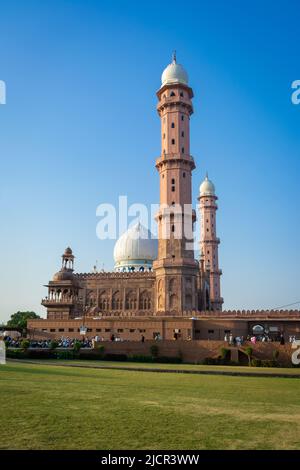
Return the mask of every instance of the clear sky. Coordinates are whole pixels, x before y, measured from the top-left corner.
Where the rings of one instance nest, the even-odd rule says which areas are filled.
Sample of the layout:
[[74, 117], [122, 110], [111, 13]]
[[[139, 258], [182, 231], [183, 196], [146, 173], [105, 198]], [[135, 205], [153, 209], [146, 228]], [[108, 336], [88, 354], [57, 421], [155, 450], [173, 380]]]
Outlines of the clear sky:
[[299, 25], [300, 7], [298, 1], [177, 1], [167, 2], [64, 0], [25, 1], [1, 1], [0, 58], [0, 79], [6, 82], [8, 103], [0, 106], [0, 204], [1, 212], [0, 251], [0, 320], [6, 320], [14, 311], [30, 309], [45, 315], [40, 299], [47, 293], [44, 285], [60, 267], [60, 256], [67, 245], [71, 246], [76, 256], [76, 271], [89, 272], [96, 261], [108, 271], [113, 267], [113, 241], [100, 241], [96, 236], [96, 206], [104, 202], [116, 204], [119, 195], [127, 195], [129, 203], [140, 202], [147, 204], [158, 202], [158, 176], [153, 163], [160, 152], [160, 122], [155, 108], [161, 73], [170, 60], [173, 49], [177, 49], [177, 59], [187, 70], [194, 93], [194, 114], [191, 121], [191, 152], [198, 166], [193, 174], [193, 196], [195, 204], [199, 185], [207, 170], [219, 195], [218, 234], [221, 239], [220, 266], [223, 270], [222, 289], [226, 308], [274, 308], [300, 300], [299, 255], [300, 223], [299, 219], [300, 127], [300, 107], [291, 103], [291, 83], [300, 77], [299, 46]]

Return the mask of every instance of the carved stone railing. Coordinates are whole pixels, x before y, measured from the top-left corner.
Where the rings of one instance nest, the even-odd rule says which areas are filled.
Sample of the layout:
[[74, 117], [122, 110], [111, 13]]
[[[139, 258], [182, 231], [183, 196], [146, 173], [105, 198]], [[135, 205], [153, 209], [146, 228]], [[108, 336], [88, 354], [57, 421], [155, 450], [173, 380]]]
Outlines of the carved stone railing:
[[80, 273], [74, 274], [74, 278], [81, 280], [84, 279], [126, 279], [139, 278], [143, 279], [146, 278], [155, 279], [155, 273], [153, 272], [145, 271], [143, 272], [139, 271], [136, 271], [132, 272], [110, 272], [88, 273]]
[[78, 302], [78, 299], [73, 297], [65, 297], [53, 299], [50, 299], [46, 297], [42, 299], [41, 304], [46, 306], [55, 305], [72, 305]]
[[269, 319], [293, 318], [300, 319], [300, 310], [228, 310], [226, 311], [184, 311], [182, 316], [186, 316], [198, 318], [233, 318], [258, 319], [256, 318]]

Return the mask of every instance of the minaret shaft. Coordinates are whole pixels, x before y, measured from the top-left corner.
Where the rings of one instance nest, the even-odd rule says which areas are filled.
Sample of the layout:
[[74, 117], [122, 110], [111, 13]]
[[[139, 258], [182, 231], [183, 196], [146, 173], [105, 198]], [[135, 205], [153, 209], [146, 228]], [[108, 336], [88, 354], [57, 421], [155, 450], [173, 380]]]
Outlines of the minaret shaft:
[[205, 194], [200, 192], [199, 205], [201, 226], [200, 247], [200, 252], [203, 253], [205, 267], [210, 269], [210, 304], [212, 310], [222, 310], [223, 300], [221, 296], [220, 283], [220, 277], [223, 272], [219, 269], [218, 248], [220, 241], [216, 233], [216, 219], [217, 203], [216, 205], [217, 197], [213, 194]]
[[161, 155], [156, 161], [156, 167], [159, 173], [160, 181], [160, 207], [156, 218], [158, 225], [158, 257], [153, 266], [156, 272], [157, 284], [157, 311], [175, 311], [180, 314], [184, 311], [197, 308], [197, 265], [194, 259], [193, 240], [193, 224], [195, 220], [195, 213], [192, 209], [192, 189], [191, 185], [192, 171], [195, 167], [194, 161], [190, 154], [189, 119], [193, 111], [192, 102], [193, 92], [187, 85], [178, 83], [164, 85], [157, 94], [159, 100], [157, 108], [161, 121]]

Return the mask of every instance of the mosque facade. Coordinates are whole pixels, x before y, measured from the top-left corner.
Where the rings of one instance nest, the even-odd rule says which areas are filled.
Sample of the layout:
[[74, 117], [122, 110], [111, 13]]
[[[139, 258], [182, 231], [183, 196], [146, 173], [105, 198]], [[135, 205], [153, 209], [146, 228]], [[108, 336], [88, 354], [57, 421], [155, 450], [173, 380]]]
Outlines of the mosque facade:
[[[189, 85], [187, 73], [173, 55], [172, 61], [163, 72], [161, 86], [157, 92], [157, 110], [161, 123], [161, 153], [155, 162], [160, 184], [159, 208], [156, 218], [159, 236], [155, 240], [149, 230], [138, 223], [128, 229], [115, 244], [114, 251], [115, 269], [111, 272], [76, 273], [74, 269], [74, 254], [69, 246], [63, 253], [61, 268], [46, 285], [49, 294], [41, 301], [47, 312], [47, 320], [30, 320], [28, 327], [40, 331], [51, 333], [55, 336], [80, 336], [80, 328], [85, 324], [90, 337], [100, 333], [104, 338], [112, 333], [119, 335], [124, 339], [139, 339], [142, 333], [149, 340], [159, 333], [162, 337], [170, 339], [174, 332], [183, 339], [220, 338], [227, 331], [245, 335], [255, 327], [270, 328], [273, 324], [274, 333], [285, 330], [294, 332], [299, 328], [300, 312], [222, 312], [221, 279], [218, 250], [220, 241], [217, 235], [217, 197], [214, 185], [207, 175], [200, 185], [198, 197], [198, 215], [193, 208], [192, 191], [192, 173], [195, 168], [195, 161], [190, 152], [190, 119], [193, 112], [193, 91]], [[200, 258], [196, 260], [194, 252], [193, 228], [197, 217], [200, 221]]]

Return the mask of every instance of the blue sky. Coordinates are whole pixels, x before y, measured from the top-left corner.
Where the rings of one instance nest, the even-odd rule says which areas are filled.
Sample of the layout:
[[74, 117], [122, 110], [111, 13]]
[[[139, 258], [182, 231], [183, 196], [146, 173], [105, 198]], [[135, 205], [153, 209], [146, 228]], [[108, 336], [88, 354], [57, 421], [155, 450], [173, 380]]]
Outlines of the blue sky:
[[187, 69], [194, 92], [194, 113], [191, 124], [191, 151], [198, 165], [193, 174], [193, 194], [195, 205], [199, 185], [207, 170], [219, 195], [218, 232], [220, 239], [220, 265], [223, 270], [222, 289], [226, 308], [273, 308], [300, 300], [299, 277], [299, 246], [300, 107], [291, 103], [291, 83], [300, 77], [299, 46], [299, 1], [197, 1], [193, 2], [77, 1], [1, 1], [0, 60], [0, 77], [7, 85], [7, 104], [0, 106], [0, 205], [2, 220], [0, 235], [0, 322], [16, 311], [30, 309], [44, 315], [40, 300], [47, 292], [43, 286], [60, 267], [60, 256], [67, 245], [72, 247], [76, 256], [76, 270], [89, 272], [96, 260], [108, 270], [113, 268], [113, 241], [99, 241], [96, 236], [96, 206], [103, 202], [116, 204], [119, 195], [127, 195], [129, 203], [140, 202], [147, 204], [158, 202], [158, 176], [153, 163], [160, 152], [160, 125], [155, 106], [162, 71], [169, 62], [173, 49], [177, 49], [177, 59]]

